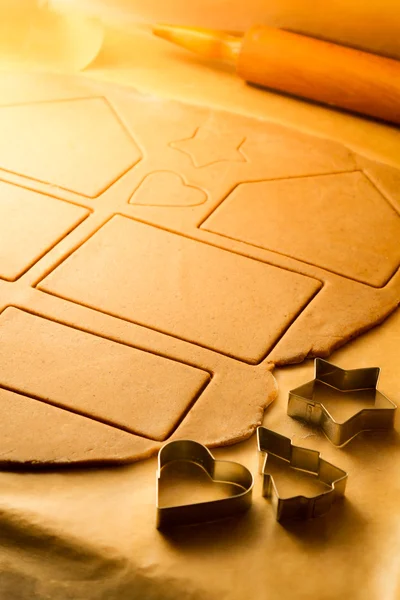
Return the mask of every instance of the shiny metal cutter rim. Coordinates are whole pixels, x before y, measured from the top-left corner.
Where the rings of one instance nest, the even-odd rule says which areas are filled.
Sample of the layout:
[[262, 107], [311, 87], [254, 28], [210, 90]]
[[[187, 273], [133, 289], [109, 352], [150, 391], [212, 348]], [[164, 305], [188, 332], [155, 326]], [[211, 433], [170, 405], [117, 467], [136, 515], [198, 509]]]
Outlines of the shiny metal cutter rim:
[[321, 402], [313, 401], [313, 390], [315, 381], [321, 382], [341, 392], [355, 391], [369, 389], [376, 389], [380, 372], [378, 367], [347, 370], [342, 369], [324, 360], [317, 358], [315, 362], [315, 378], [303, 385], [290, 391], [287, 410], [288, 415], [297, 419], [302, 420], [312, 425], [320, 427], [328, 439], [336, 446], [340, 447], [346, 444], [357, 435], [363, 431], [388, 429], [393, 427], [396, 405], [388, 398], [377, 390], [376, 392], [378, 400], [382, 406], [377, 406], [362, 409], [343, 423], [338, 423], [330, 414]]
[[[253, 477], [250, 471], [244, 466], [235, 462], [215, 459], [209, 450], [200, 443], [190, 440], [177, 440], [166, 443], [159, 451], [158, 458], [156, 502], [157, 516], [156, 525], [158, 529], [174, 526], [191, 524], [215, 520], [235, 515], [248, 509], [251, 505], [252, 499]], [[198, 503], [182, 505], [160, 506], [158, 492], [162, 468], [167, 464], [175, 460], [192, 462], [202, 467], [214, 482], [231, 483], [241, 487], [243, 492], [225, 498]]]
[[[260, 453], [260, 471], [263, 477], [263, 486], [262, 495], [271, 499], [276, 511], [276, 517], [278, 521], [286, 519], [308, 519], [326, 514], [335, 500], [340, 497], [344, 496], [348, 474], [343, 470], [322, 459], [318, 451], [293, 445], [290, 439], [264, 427], [258, 427], [257, 432], [258, 449]], [[269, 454], [284, 461], [291, 467], [316, 476], [319, 480], [331, 488], [314, 497], [308, 497], [299, 495], [287, 498], [280, 497], [273, 478], [268, 472], [268, 458]]]

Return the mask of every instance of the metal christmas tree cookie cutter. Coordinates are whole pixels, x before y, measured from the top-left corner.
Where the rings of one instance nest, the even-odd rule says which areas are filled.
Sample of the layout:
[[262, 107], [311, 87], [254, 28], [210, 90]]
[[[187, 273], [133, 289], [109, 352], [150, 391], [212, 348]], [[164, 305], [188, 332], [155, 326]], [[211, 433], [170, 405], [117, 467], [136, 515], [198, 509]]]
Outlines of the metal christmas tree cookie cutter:
[[[289, 392], [287, 414], [292, 417], [320, 427], [330, 441], [337, 446], [343, 446], [362, 431], [388, 429], [393, 427], [395, 413], [397, 406], [383, 394], [376, 389], [380, 372], [379, 367], [348, 370], [342, 369], [324, 360], [317, 358], [315, 362], [315, 379]], [[361, 409], [347, 420], [341, 423], [333, 418], [323, 403], [323, 396], [316, 400], [315, 395], [316, 386], [323, 384], [341, 393], [369, 391], [374, 394], [374, 406]]]
[[[322, 515], [329, 511], [330, 507], [337, 498], [344, 496], [348, 476], [346, 472], [321, 458], [318, 451], [299, 447], [292, 444], [290, 439], [264, 427], [258, 427], [257, 432], [258, 449], [260, 453], [260, 471], [263, 477], [263, 496], [270, 498], [276, 511], [276, 517], [278, 521], [289, 518], [302, 519], [308, 519]], [[291, 467], [317, 477], [319, 481], [327, 485], [329, 489], [314, 497], [308, 497], [300, 495], [287, 498], [280, 497], [273, 478], [268, 472], [268, 460], [269, 454], [284, 461]]]
[[[156, 525], [159, 529], [171, 526], [190, 524], [215, 520], [235, 515], [248, 509], [251, 505], [252, 499], [253, 477], [250, 471], [244, 466], [235, 462], [215, 459], [209, 450], [200, 443], [190, 440], [177, 440], [166, 443], [160, 450], [158, 456], [157, 483], [157, 500], [156, 504], [157, 516], [157, 521]], [[209, 476], [215, 482], [232, 483], [243, 490], [239, 493], [225, 498], [192, 504], [161, 506], [159, 502], [159, 486], [163, 467], [174, 461], [188, 461], [199, 465]]]

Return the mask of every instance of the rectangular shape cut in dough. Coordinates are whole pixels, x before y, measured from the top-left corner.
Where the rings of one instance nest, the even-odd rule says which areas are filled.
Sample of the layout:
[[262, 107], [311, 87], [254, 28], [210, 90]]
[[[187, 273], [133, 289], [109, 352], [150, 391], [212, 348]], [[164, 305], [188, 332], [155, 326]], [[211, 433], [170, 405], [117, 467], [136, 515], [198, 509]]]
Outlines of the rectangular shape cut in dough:
[[260, 361], [294, 318], [320, 288], [320, 281], [297, 274], [144, 224], [118, 215], [110, 220], [40, 284], [40, 289], [95, 309], [160, 331], [250, 363], [256, 363]]
[[152, 439], [163, 440], [168, 436], [208, 383], [211, 375], [203, 370], [119, 343], [9, 307], [0, 315], [0, 365], [0, 386], [34, 397]]
[[33, 191], [5, 183], [0, 181], [0, 278], [11, 281], [15, 280], [63, 237], [89, 215], [89, 210], [50, 197]]

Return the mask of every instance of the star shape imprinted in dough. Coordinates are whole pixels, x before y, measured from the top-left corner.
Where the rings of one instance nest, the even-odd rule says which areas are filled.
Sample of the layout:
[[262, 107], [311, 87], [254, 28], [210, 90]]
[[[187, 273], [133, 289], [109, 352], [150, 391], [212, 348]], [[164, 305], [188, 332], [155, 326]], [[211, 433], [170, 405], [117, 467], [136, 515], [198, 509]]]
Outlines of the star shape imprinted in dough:
[[216, 130], [212, 130], [205, 127], [198, 127], [190, 138], [174, 141], [170, 143], [171, 147], [189, 156], [194, 166], [198, 168], [208, 166], [215, 163], [222, 162], [248, 162], [241, 148], [246, 138], [236, 132], [224, 132]]
[[[302, 420], [312, 425], [319, 426], [331, 442], [337, 446], [343, 446], [359, 433], [368, 430], [387, 429], [393, 427], [394, 415], [397, 406], [388, 398], [376, 389], [380, 371], [378, 367], [347, 370], [342, 369], [324, 360], [317, 358], [315, 362], [315, 379], [289, 392], [289, 398], [287, 412], [289, 416]], [[354, 400], [355, 395], [360, 402], [360, 408], [344, 421], [338, 421], [330, 413], [324, 402], [335, 397], [335, 393], [343, 394]]]

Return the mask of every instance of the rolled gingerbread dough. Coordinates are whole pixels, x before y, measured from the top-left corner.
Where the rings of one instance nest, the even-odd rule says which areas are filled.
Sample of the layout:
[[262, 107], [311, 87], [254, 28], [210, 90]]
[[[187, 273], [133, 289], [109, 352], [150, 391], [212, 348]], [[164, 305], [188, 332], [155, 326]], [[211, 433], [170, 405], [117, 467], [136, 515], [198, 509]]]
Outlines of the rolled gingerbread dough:
[[191, 437], [210, 446], [229, 444], [250, 436], [277, 392], [272, 367], [324, 355], [384, 319], [398, 305], [400, 294], [400, 191], [400, 174], [394, 169], [366, 160], [344, 147], [266, 122], [146, 96], [119, 88], [68, 77], [7, 75], [0, 83], [0, 409], [2, 428], [0, 455], [1, 464], [28, 463], [33, 465], [133, 461], [154, 453], [166, 440]]

